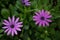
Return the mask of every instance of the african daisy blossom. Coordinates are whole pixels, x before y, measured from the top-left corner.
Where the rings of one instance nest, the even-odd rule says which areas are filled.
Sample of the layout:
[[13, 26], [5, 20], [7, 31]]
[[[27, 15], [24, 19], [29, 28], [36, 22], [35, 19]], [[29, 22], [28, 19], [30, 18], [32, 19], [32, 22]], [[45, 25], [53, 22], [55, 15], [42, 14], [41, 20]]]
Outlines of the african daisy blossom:
[[18, 34], [17, 31], [21, 31], [21, 29], [22, 25], [23, 27], [22, 22], [18, 22], [19, 20], [19, 18], [14, 19], [16, 18], [13, 16], [12, 18], [8, 17], [8, 20], [4, 20], [3, 24], [4, 24], [3, 30], [4, 29], [6, 30], [4, 32], [8, 34], [6, 35], [10, 35], [14, 36], [15, 33], [17, 35]]
[[31, 4], [32, 3], [28, 1], [30, 0], [22, 0], [22, 3], [26, 6], [30, 6]]
[[49, 22], [51, 22], [53, 21], [49, 19], [53, 16], [49, 14], [51, 13], [50, 12], [43, 10], [39, 11], [34, 13], [37, 14], [33, 16], [33, 20], [34, 20], [36, 25], [37, 24], [40, 26], [49, 26]]

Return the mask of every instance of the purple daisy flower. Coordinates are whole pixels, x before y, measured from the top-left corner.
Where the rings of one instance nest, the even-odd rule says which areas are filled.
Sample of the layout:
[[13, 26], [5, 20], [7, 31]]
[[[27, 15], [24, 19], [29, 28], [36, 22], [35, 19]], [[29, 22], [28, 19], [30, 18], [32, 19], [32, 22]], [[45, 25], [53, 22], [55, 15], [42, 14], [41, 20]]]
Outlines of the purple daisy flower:
[[6, 30], [4, 32], [8, 34], [6, 35], [10, 35], [10, 33], [13, 37], [15, 33], [17, 35], [18, 34], [17, 31], [21, 31], [21, 29], [22, 25], [23, 27], [22, 22], [18, 22], [19, 20], [19, 18], [16, 19], [16, 21], [14, 15], [12, 18], [8, 17], [8, 20], [4, 20], [3, 24], [6, 25], [2, 28]]
[[22, 0], [22, 3], [26, 6], [30, 6], [31, 4], [32, 3], [28, 1], [30, 0]]
[[52, 17], [50, 14], [50, 12], [44, 10], [40, 10], [42, 11], [36, 12], [34, 13], [37, 15], [33, 16], [33, 20], [37, 22], [34, 24], [39, 24], [39, 26], [49, 26], [49, 22], [52, 22], [52, 20], [48, 19]]

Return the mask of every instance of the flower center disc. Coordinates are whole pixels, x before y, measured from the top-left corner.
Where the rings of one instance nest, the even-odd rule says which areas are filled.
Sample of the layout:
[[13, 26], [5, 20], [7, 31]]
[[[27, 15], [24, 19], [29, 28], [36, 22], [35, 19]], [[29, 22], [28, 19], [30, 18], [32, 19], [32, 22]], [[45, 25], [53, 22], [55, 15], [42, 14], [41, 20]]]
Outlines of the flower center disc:
[[43, 17], [39, 18], [42, 20], [45, 20], [45, 18]]
[[14, 25], [11, 25], [11, 28], [14, 28]]

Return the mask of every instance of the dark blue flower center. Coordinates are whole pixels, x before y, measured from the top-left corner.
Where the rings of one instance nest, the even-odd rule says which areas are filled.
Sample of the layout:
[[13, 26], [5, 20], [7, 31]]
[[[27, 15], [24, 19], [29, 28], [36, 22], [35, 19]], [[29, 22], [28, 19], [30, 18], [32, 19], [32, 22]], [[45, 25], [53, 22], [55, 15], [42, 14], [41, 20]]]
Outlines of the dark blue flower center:
[[14, 28], [14, 27], [13, 23], [10, 27], [13, 28]]
[[42, 20], [45, 20], [45, 18], [43, 17], [39, 18]]

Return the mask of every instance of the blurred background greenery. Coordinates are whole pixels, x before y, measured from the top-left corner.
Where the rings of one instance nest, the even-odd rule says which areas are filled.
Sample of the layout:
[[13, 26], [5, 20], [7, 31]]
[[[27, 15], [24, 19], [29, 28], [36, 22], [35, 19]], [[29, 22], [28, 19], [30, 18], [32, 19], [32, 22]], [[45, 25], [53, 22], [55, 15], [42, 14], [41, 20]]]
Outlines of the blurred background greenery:
[[[31, 4], [30, 6], [24, 6], [21, 1], [23, 0], [0, 0], [0, 40], [60, 40], [60, 0], [30, 0]], [[18, 35], [13, 37], [12, 36], [8, 36], [5, 34], [3, 29], [2, 28], [3, 25], [2, 24], [3, 20], [8, 18], [9, 16], [12, 17], [13, 15], [17, 17], [20, 17], [20, 21], [22, 21], [24, 26], [23, 27], [21, 32], [18, 32]], [[33, 13], [37, 11], [42, 9], [47, 10], [51, 12], [52, 18], [51, 17], [52, 23], [51, 22], [49, 27], [40, 27], [37, 25], [35, 25], [35, 23], [32, 19], [33, 15], [35, 14]]]

